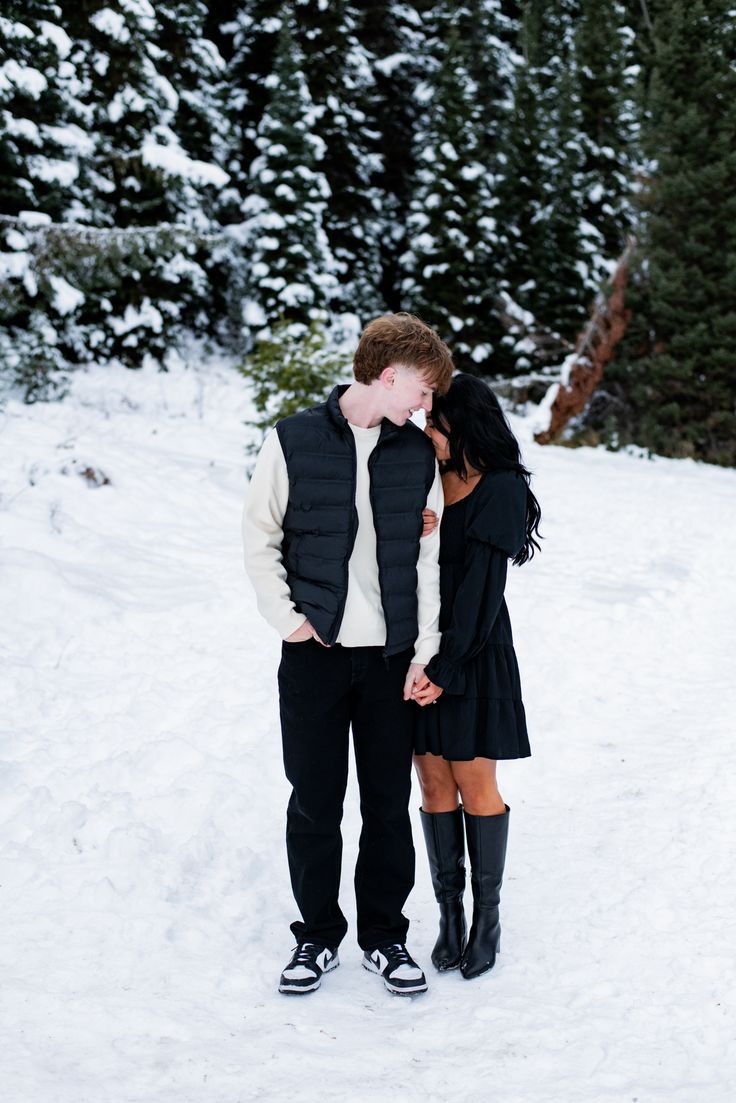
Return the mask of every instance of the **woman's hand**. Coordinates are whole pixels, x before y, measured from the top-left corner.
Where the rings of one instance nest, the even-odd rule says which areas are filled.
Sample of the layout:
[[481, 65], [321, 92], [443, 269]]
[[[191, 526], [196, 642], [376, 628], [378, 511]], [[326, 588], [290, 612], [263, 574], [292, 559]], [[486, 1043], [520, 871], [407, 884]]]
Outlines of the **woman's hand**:
[[431, 682], [425, 674], [423, 678], [416, 683], [412, 691], [412, 699], [418, 704], [423, 707], [427, 705], [432, 704], [442, 695], [443, 689]]
[[429, 535], [436, 529], [438, 522], [438, 516], [433, 510], [426, 508], [422, 510], [423, 528], [421, 536], [424, 537]]

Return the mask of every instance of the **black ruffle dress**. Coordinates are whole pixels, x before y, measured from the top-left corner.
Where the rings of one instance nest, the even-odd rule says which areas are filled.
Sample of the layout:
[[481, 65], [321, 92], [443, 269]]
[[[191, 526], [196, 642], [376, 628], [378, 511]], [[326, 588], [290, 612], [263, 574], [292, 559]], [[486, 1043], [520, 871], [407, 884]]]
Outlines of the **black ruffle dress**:
[[530, 751], [518, 667], [513, 645], [510, 620], [504, 597], [508, 561], [524, 544], [526, 513], [526, 482], [514, 472], [502, 471], [484, 475], [470, 495], [444, 508], [440, 534], [441, 648], [426, 667], [427, 677], [445, 691], [434, 705], [418, 708], [415, 723], [415, 753], [430, 753], [461, 762], [481, 756], [496, 760], [529, 757]]

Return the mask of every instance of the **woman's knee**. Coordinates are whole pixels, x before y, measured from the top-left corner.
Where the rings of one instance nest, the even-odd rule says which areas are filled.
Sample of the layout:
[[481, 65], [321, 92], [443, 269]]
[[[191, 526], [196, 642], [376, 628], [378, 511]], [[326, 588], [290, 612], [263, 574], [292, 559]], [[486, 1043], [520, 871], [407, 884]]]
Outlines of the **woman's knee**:
[[505, 805], [497, 787], [495, 763], [484, 759], [478, 759], [465, 763], [452, 763], [453, 776], [458, 788], [463, 806], [471, 815], [485, 815], [501, 813], [505, 810]]
[[422, 796], [422, 809], [426, 812], [430, 813], [453, 810], [458, 805], [457, 786], [448, 762], [435, 756], [424, 755], [415, 757], [415, 764]]

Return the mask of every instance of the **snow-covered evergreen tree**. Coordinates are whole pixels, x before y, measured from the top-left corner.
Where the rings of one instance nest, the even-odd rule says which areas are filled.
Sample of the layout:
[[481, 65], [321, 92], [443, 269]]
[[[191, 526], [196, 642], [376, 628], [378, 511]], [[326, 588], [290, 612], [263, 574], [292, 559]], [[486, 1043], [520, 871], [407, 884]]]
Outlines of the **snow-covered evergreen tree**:
[[433, 55], [438, 60], [437, 69], [418, 90], [424, 117], [416, 132], [416, 177], [408, 224], [410, 248], [402, 261], [407, 271], [404, 292], [406, 306], [440, 328], [452, 346], [457, 362], [466, 369], [488, 370], [502, 333], [496, 307], [499, 291], [499, 242], [495, 213], [498, 166], [494, 146], [504, 92], [504, 60], [498, 48], [495, 21], [499, 5], [493, 0], [474, 4], [437, 6], [431, 14]]
[[654, 53], [647, 115], [643, 124], [643, 144], [652, 172], [639, 198], [642, 212], [638, 254], [627, 299], [634, 316], [614, 362], [606, 369], [605, 387], [610, 399], [606, 412], [616, 441], [634, 441], [664, 454], [695, 457], [723, 464], [736, 464], [736, 165], [736, 68], [736, 28], [730, 6], [722, 0], [672, 0], [652, 7]]
[[85, 134], [67, 125], [72, 121], [60, 87], [59, 71], [72, 45], [63, 27], [59, 6], [39, 0], [8, 0], [0, 17], [0, 191], [3, 215], [14, 215], [23, 210], [43, 211], [58, 218], [65, 208], [67, 192], [76, 178], [78, 154], [86, 142]]
[[[68, 364], [114, 356], [133, 366], [150, 354], [162, 361], [168, 349], [185, 333], [212, 334], [217, 312], [211, 309], [209, 272], [215, 269], [212, 211], [227, 175], [220, 167], [196, 154], [210, 155], [216, 144], [204, 132], [218, 133], [218, 121], [209, 111], [208, 90], [221, 66], [215, 50], [201, 39], [206, 10], [198, 0], [161, 3], [162, 19], [148, 0], [91, 0], [83, 6], [66, 1], [41, 7], [28, 29], [56, 52], [42, 74], [52, 90], [57, 119], [44, 125], [45, 162], [29, 157], [30, 165], [54, 183], [37, 206], [54, 221], [48, 229], [36, 225], [28, 238], [28, 276], [22, 284], [11, 279], [2, 296], [16, 302], [10, 344], [14, 343], [23, 318], [43, 317], [46, 343]], [[31, 57], [27, 64], [27, 80], [38, 82]], [[54, 144], [64, 147], [65, 158], [53, 157]], [[178, 38], [171, 31], [176, 22], [185, 30]], [[180, 131], [190, 143], [191, 153], [181, 144]], [[42, 15], [54, 14], [59, 22], [52, 24]]]
[[355, 312], [364, 320], [385, 309], [380, 290], [381, 276], [380, 249], [386, 227], [381, 215], [382, 197], [376, 181], [383, 168], [383, 161], [376, 141], [377, 135], [369, 126], [366, 112], [375, 87], [372, 59], [357, 37], [361, 23], [361, 14], [349, 0], [336, 0], [328, 5], [321, 0], [297, 0], [295, 11], [304, 58], [304, 70], [312, 101], [316, 107], [314, 133], [322, 141], [324, 150], [321, 166], [330, 190], [330, 200], [325, 209], [324, 223], [339, 282], [338, 294], [331, 304], [333, 310]]
[[576, 79], [584, 157], [582, 169], [584, 184], [583, 216], [587, 225], [600, 241], [599, 255], [590, 258], [592, 282], [599, 283], [623, 249], [633, 224], [633, 184], [638, 158], [638, 122], [635, 100], [639, 71], [633, 46], [634, 35], [625, 5], [617, 0], [581, 0], [581, 11], [575, 26], [574, 54]]
[[415, 136], [423, 108], [414, 93], [417, 85], [432, 65], [422, 13], [432, 7], [430, 0], [412, 4], [396, 0], [356, 0], [355, 8], [358, 13], [356, 35], [372, 70], [372, 83], [365, 93], [366, 132], [370, 137], [370, 147], [380, 158], [380, 168], [373, 180], [380, 192], [380, 298], [386, 309], [396, 310], [405, 308], [403, 285], [405, 274], [401, 259], [407, 248], [407, 223], [414, 185], [416, 144]]
[[89, 146], [89, 138], [79, 126], [64, 96], [60, 75], [73, 44], [62, 26], [60, 6], [35, 0], [26, 3], [10, 0], [0, 18], [0, 195], [3, 199], [0, 217], [0, 371], [4, 382], [18, 382], [30, 398], [43, 390], [43, 381], [59, 374], [67, 362], [59, 341], [66, 315], [74, 309], [80, 297], [57, 272], [42, 270], [35, 262], [34, 247], [47, 224], [63, 216], [77, 183], [79, 155]]
[[335, 265], [325, 230], [325, 209], [331, 193], [322, 169], [324, 142], [315, 134], [316, 111], [304, 75], [303, 54], [297, 42], [293, 17], [287, 10], [280, 24], [272, 74], [265, 80], [271, 97], [256, 129], [254, 142], [258, 154], [249, 166], [249, 193], [242, 205], [243, 222], [236, 234], [249, 259], [249, 287], [244, 319], [247, 325], [261, 327], [281, 317], [289, 321], [307, 321], [325, 309], [337, 295]]
[[[586, 144], [575, 51], [575, 38], [580, 16], [579, 4], [569, 0], [552, 5], [526, 4], [512, 88], [512, 107], [505, 130], [502, 153], [504, 168], [498, 190], [499, 220], [505, 239], [503, 274], [509, 297], [522, 309], [531, 313], [540, 325], [570, 342], [582, 326], [604, 273], [604, 238], [601, 230], [585, 216], [592, 212], [591, 204], [600, 197], [590, 172], [586, 172]], [[510, 358], [507, 369], [512, 371], [520, 350], [524, 367], [528, 364], [526, 350], [514, 349], [511, 338], [506, 343]]]

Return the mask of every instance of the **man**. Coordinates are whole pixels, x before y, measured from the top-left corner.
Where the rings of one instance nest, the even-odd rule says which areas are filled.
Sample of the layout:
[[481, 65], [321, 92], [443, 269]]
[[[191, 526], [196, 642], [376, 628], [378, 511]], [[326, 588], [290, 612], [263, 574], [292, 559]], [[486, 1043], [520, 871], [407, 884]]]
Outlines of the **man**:
[[338, 903], [342, 850], [341, 823], [348, 771], [349, 731], [351, 725], [363, 821], [355, 877], [358, 936], [365, 968], [381, 974], [388, 989], [397, 995], [426, 991], [425, 975], [405, 949], [408, 922], [401, 911], [414, 882], [414, 855], [408, 809], [411, 784], [413, 687], [439, 643], [438, 530], [421, 539], [423, 507], [442, 513], [442, 492], [433, 450], [427, 439], [409, 420], [414, 411], [431, 409], [433, 392], [448, 390], [453, 367], [449, 350], [433, 330], [411, 315], [402, 313], [375, 318], [363, 332], [353, 361], [354, 384], [336, 387], [325, 403], [282, 420], [265, 440], [254, 472], [244, 513], [245, 565], [256, 592], [260, 612], [284, 639], [278, 679], [285, 774], [293, 788], [288, 808], [286, 841], [292, 887], [302, 918], [290, 926], [298, 943], [278, 985], [282, 993], [306, 993], [319, 988], [323, 974], [339, 965], [337, 948], [348, 927]]

